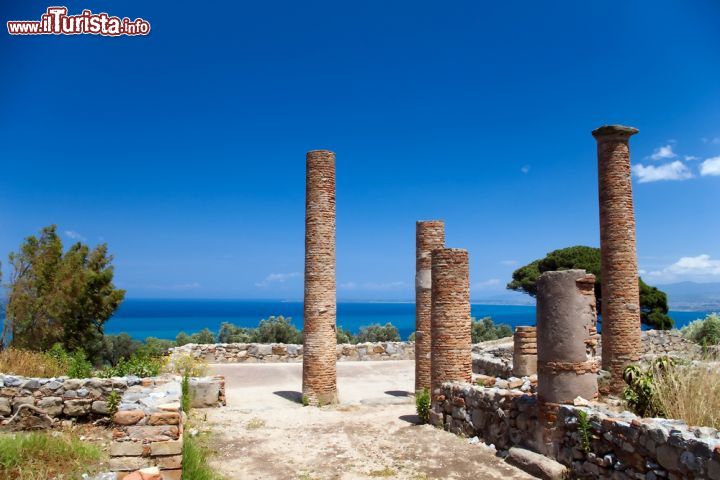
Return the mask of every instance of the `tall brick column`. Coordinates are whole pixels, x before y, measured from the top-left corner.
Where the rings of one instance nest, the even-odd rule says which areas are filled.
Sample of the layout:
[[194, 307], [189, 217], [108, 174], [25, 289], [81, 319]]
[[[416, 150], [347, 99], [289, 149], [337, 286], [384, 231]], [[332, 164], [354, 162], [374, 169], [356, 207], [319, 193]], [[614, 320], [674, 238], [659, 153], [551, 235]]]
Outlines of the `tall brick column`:
[[611, 373], [610, 389], [618, 393], [624, 386], [622, 372], [626, 365], [639, 359], [641, 344], [641, 327], [637, 261], [630, 158], [629, 153], [629, 137], [638, 132], [636, 128], [615, 125], [601, 127], [592, 132], [597, 141], [599, 188], [602, 300], [602, 366]]
[[416, 226], [416, 324], [415, 347], [415, 391], [426, 389], [430, 390], [431, 386], [431, 281], [431, 252], [444, 247], [444, 222], [439, 220], [434, 221], [417, 221]]
[[471, 382], [472, 376], [470, 299], [469, 294], [469, 266], [468, 251], [461, 249], [452, 249], [444, 248], [435, 250], [431, 254], [432, 286], [431, 315], [431, 369], [432, 399], [436, 398], [435, 390], [446, 381]]
[[317, 150], [306, 153], [306, 210], [304, 320], [303, 338], [304, 342], [303, 359], [303, 395], [310, 405], [321, 405], [337, 402], [336, 361], [336, 267], [335, 236], [336, 223], [335, 184], [335, 153], [325, 150]]

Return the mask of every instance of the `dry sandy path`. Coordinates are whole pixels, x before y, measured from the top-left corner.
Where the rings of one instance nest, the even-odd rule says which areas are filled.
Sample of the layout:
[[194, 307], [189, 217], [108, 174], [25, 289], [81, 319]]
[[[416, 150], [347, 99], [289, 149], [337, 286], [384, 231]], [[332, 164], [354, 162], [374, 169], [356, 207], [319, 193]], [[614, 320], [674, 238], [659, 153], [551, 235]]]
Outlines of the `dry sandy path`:
[[427, 425], [417, 426], [413, 400], [407, 391], [413, 387], [413, 361], [382, 361], [378, 362], [343, 362], [338, 364], [338, 382], [342, 404], [323, 408], [304, 407], [299, 403], [301, 383], [301, 364], [252, 364], [212, 365], [215, 372], [226, 376], [227, 408], [207, 410], [207, 427], [213, 431], [212, 444], [217, 453], [212, 460], [213, 467], [231, 479], [263, 479], [304, 480], [389, 478], [396, 479], [526, 479], [531, 477], [505, 463], [484, 446], [468, 444], [467, 440]]

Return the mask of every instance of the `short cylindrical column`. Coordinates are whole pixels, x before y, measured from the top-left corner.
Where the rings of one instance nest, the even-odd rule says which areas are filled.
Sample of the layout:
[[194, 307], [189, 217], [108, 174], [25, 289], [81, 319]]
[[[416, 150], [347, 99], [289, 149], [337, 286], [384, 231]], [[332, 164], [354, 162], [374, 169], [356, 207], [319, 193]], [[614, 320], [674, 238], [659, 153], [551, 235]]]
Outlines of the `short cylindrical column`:
[[469, 296], [469, 262], [467, 250], [442, 248], [431, 253], [432, 287], [431, 314], [431, 371], [432, 397], [435, 399], [437, 389], [445, 382], [471, 382], [472, 377], [470, 301]]
[[416, 299], [415, 363], [415, 391], [431, 388], [431, 295], [432, 278], [431, 269], [431, 251], [444, 247], [444, 222], [440, 220], [433, 221], [417, 221], [416, 226], [416, 277], [415, 281]]
[[303, 356], [303, 399], [313, 406], [337, 402], [336, 361], [336, 268], [335, 233], [336, 225], [335, 182], [335, 153], [325, 150], [308, 151], [306, 158], [306, 210], [304, 320], [303, 339], [304, 343]]
[[579, 396], [589, 400], [598, 396], [597, 375], [599, 368], [594, 358], [588, 354], [587, 343], [593, 335], [596, 323], [595, 300], [593, 286], [595, 277], [582, 270], [567, 270], [542, 273], [537, 282], [537, 336], [538, 398], [541, 403], [564, 404], [572, 403], [575, 398]]
[[526, 326], [517, 326], [513, 338], [514, 342], [513, 361], [513, 375], [517, 377], [529, 376], [537, 373], [537, 348], [536, 327]]
[[629, 150], [629, 138], [639, 131], [635, 128], [620, 126], [603, 126], [592, 132], [597, 141], [600, 221], [602, 316], [602, 367], [611, 374], [610, 389], [617, 393], [624, 388], [622, 374], [626, 365], [638, 361], [641, 347], [641, 324], [632, 186], [631, 169]]

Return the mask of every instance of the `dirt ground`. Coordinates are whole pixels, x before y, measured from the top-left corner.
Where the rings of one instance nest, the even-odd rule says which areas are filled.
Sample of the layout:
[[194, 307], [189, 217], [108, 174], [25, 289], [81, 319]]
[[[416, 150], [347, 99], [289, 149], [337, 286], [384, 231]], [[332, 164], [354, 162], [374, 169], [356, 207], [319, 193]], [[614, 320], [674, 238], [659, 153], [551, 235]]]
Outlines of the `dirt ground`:
[[213, 365], [215, 373], [226, 375], [227, 408], [203, 410], [208, 419], [203, 428], [211, 430], [211, 446], [217, 452], [210, 463], [216, 470], [231, 479], [264, 479], [305, 480], [389, 478], [396, 479], [527, 479], [532, 477], [506, 464], [484, 445], [471, 445], [467, 440], [427, 425], [417, 425], [413, 398], [409, 392], [413, 384], [413, 361], [380, 361], [376, 362], [338, 362], [338, 381], [341, 404], [319, 408], [303, 407], [300, 402], [301, 364], [251, 364]]

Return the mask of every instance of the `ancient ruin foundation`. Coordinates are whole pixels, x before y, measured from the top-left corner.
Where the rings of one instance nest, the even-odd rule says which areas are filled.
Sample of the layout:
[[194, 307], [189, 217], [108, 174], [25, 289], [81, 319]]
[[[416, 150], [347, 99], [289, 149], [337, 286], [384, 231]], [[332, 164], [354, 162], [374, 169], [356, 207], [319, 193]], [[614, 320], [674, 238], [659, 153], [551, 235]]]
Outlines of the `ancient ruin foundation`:
[[303, 369], [303, 393], [305, 401], [312, 405], [333, 403], [337, 401], [336, 362], [336, 274], [335, 232], [336, 224], [335, 184], [335, 153], [325, 150], [317, 150], [306, 153], [306, 213], [304, 323], [303, 336], [304, 346]]
[[451, 381], [464, 382], [471, 382], [472, 372], [471, 345], [471, 326], [469, 288], [469, 268], [468, 251], [460, 249], [443, 249], [434, 250], [431, 255], [432, 285], [431, 316], [431, 380], [434, 400], [436, 390], [445, 382]]
[[444, 247], [444, 221], [437, 220], [435, 221], [417, 221], [416, 226], [416, 324], [415, 349], [415, 391], [431, 388], [431, 277], [431, 251]]
[[524, 326], [517, 326], [513, 338], [514, 343], [513, 356], [513, 375], [517, 377], [529, 376], [537, 373], [537, 348], [536, 327]]
[[594, 288], [594, 277], [583, 270], [550, 271], [542, 274], [538, 281], [537, 304], [537, 336], [538, 398], [541, 403], [566, 404], [571, 403], [579, 396], [589, 400], [597, 397], [598, 390], [596, 377], [599, 367], [591, 355], [588, 355], [588, 342], [594, 339], [596, 320]]
[[629, 154], [629, 138], [639, 131], [635, 128], [620, 126], [603, 126], [592, 132], [597, 142], [602, 270], [601, 268], [602, 296], [602, 366], [611, 373], [611, 390], [617, 392], [623, 388], [622, 371], [627, 364], [637, 361], [639, 357], [641, 328], [640, 315], [638, 277], [630, 159]]

